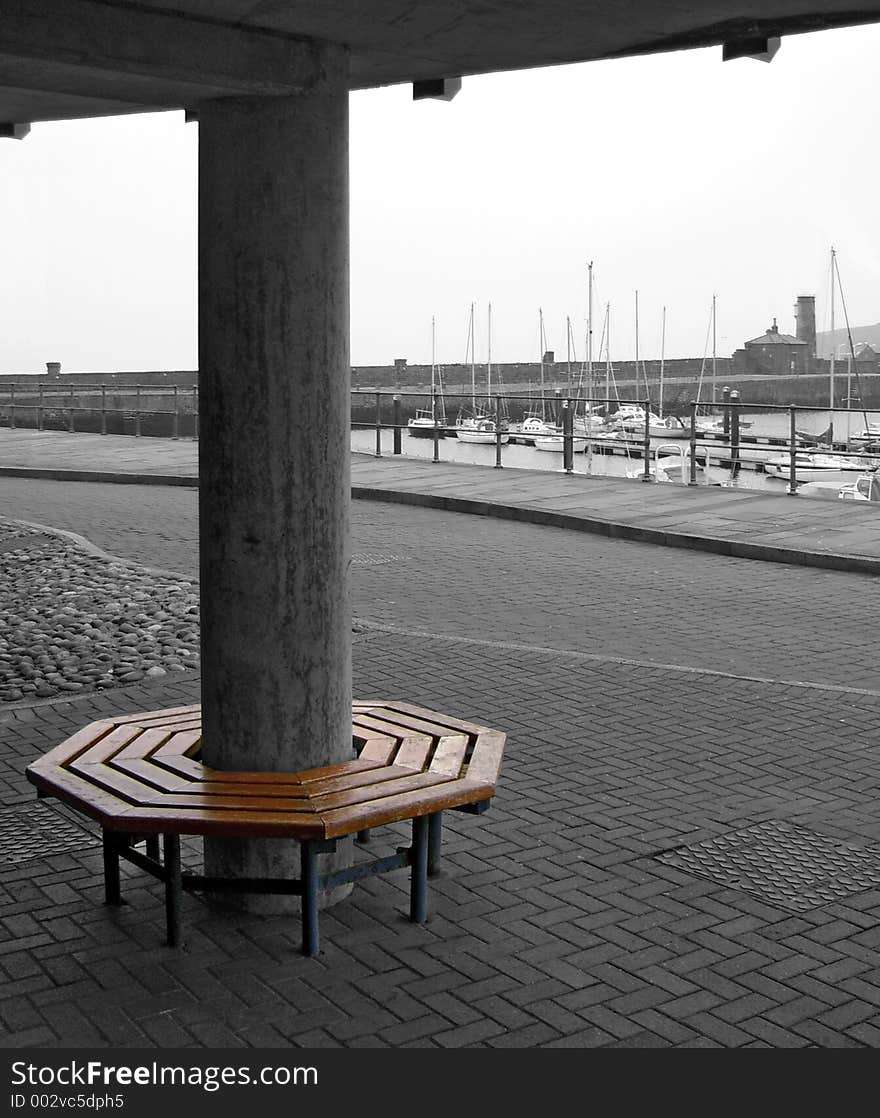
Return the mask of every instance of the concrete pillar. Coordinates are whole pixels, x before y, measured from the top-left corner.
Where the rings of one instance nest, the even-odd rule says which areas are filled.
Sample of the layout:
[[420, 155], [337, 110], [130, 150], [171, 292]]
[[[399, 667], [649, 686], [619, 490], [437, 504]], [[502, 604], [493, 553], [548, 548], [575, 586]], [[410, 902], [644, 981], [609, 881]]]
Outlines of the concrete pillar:
[[[323, 75], [300, 96], [223, 99], [199, 105], [199, 327], [201, 656], [204, 760], [223, 770], [292, 771], [351, 759], [351, 629], [349, 577], [350, 421], [347, 53], [341, 47], [315, 44]], [[219, 875], [298, 876], [299, 862], [295, 842], [207, 839], [206, 872]], [[290, 908], [291, 897], [267, 905], [252, 896], [248, 908]]]

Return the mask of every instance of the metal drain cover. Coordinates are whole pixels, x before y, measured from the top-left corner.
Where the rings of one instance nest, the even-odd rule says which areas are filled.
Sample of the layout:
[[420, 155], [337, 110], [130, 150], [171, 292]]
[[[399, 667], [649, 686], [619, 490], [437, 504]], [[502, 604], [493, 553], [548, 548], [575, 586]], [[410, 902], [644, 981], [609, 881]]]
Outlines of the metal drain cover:
[[758, 896], [774, 905], [799, 912], [831, 903], [880, 884], [880, 850], [856, 846], [789, 823], [770, 821], [690, 846], [684, 846], [658, 855], [657, 860], [693, 874]]
[[0, 861], [10, 865], [60, 854], [81, 851], [84, 847], [99, 844], [99, 840], [81, 827], [70, 821], [58, 811], [40, 802], [34, 802], [0, 810]]

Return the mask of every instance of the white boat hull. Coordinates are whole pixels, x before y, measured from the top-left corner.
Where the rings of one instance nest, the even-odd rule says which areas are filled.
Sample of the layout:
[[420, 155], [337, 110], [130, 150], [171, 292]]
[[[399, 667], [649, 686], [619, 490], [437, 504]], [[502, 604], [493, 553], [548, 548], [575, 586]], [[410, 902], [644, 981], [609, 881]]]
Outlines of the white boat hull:
[[[494, 432], [480, 431], [457, 428], [456, 433], [458, 440], [464, 443], [496, 445], [498, 441], [498, 435]], [[509, 443], [509, 435], [503, 431], [500, 436], [500, 441], [502, 445]]]
[[[842, 482], [847, 481], [864, 472], [864, 464], [853, 460], [842, 459], [837, 461], [830, 456], [819, 456], [813, 458], [795, 459], [795, 480], [800, 483], [817, 481]], [[788, 479], [791, 475], [791, 462], [789, 456], [780, 456], [764, 463], [764, 470], [767, 475]]]
[[423, 421], [415, 420], [410, 420], [407, 427], [408, 433], [411, 437], [433, 438], [435, 427], [439, 438], [446, 437], [445, 425], [439, 421], [435, 424], [432, 420]]
[[[536, 450], [541, 451], [562, 453], [564, 449], [564, 436], [560, 435], [545, 435], [543, 436], [535, 436], [534, 446]], [[580, 436], [572, 436], [572, 444], [573, 452], [580, 452], [585, 451], [588, 440], [584, 437]]]

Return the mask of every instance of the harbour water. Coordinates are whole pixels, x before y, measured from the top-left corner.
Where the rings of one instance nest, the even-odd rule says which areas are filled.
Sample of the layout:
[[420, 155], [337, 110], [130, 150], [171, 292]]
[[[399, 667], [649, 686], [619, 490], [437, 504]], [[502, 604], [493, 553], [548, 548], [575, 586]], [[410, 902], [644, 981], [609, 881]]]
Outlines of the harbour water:
[[[729, 466], [717, 464], [712, 459], [722, 457], [723, 449], [712, 449], [708, 469], [698, 469], [697, 484], [723, 485], [781, 494], [788, 490], [788, 478], [767, 475], [760, 469], [741, 467], [734, 476]], [[632, 472], [644, 473], [643, 454], [578, 452], [574, 456], [573, 473], [604, 477], [626, 478]], [[537, 450], [531, 446], [509, 443], [502, 447], [502, 463], [505, 468], [562, 471], [562, 452]], [[497, 449], [491, 444], [462, 443], [456, 437], [439, 439], [439, 457], [441, 461], [468, 463], [495, 466]], [[741, 418], [751, 425], [743, 432], [749, 435], [788, 439], [790, 420], [788, 412], [781, 411], [744, 413]], [[411, 437], [405, 428], [401, 433], [401, 452], [404, 457], [433, 459], [434, 447], [432, 438]], [[834, 416], [835, 440], [846, 441], [847, 425], [853, 434], [865, 427], [866, 415], [860, 411], [845, 416], [838, 412]], [[818, 433], [826, 430], [830, 421], [829, 412], [815, 411], [798, 414], [797, 430]], [[351, 448], [358, 452], [376, 454], [376, 431], [374, 427], [362, 427], [351, 431]], [[816, 482], [799, 486], [799, 494], [836, 499], [840, 482]], [[386, 427], [381, 433], [381, 451], [384, 456], [393, 454], [393, 431]], [[657, 445], [688, 447], [687, 440], [652, 439], [652, 458]], [[867, 421], [880, 421], [880, 413], [868, 413]], [[877, 459], [864, 458], [865, 465], [878, 465]]]

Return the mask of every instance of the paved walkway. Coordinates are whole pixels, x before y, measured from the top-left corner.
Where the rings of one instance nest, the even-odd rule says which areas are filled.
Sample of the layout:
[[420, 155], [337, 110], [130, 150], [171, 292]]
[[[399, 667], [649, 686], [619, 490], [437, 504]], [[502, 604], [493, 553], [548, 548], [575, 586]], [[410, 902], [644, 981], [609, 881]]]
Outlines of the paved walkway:
[[[625, 479], [565, 475], [558, 472], [437, 463], [391, 455], [380, 457], [353, 454], [352, 489], [355, 497], [407, 503], [599, 533], [604, 535], [743, 557], [880, 574], [880, 516], [873, 504], [704, 486], [652, 485]], [[198, 444], [193, 441], [0, 429], [0, 475], [187, 485], [197, 484]]]
[[[0, 711], [0, 862], [0, 1045], [24, 1048], [221, 1048], [880, 1047], [880, 759], [877, 751], [880, 687], [869, 637], [879, 624], [870, 575], [647, 546], [512, 519], [390, 504], [412, 463], [358, 458], [353, 469], [363, 491], [385, 476], [388, 486], [353, 507], [354, 685], [359, 696], [399, 697], [507, 729], [510, 741], [497, 797], [486, 816], [447, 821], [444, 876], [431, 882], [429, 923], [409, 925], [404, 874], [365, 880], [345, 902], [321, 914], [322, 955], [314, 961], [298, 956], [296, 924], [215, 907], [202, 897], [185, 897], [185, 942], [174, 952], [162, 945], [163, 908], [159, 888], [136, 869], [126, 868], [126, 905], [115, 911], [101, 906], [101, 857], [92, 826], [62, 828], [53, 813], [48, 852], [24, 769], [28, 761], [97, 716], [199, 701], [199, 674]], [[188, 488], [0, 480], [0, 512], [81, 533], [112, 553], [192, 573], [197, 569], [193, 446]], [[514, 472], [426, 466], [419, 476], [430, 500], [498, 501], [489, 492]], [[545, 492], [615, 493], [626, 502], [664, 496], [659, 487], [540, 475]], [[63, 441], [41, 445], [42, 468], [52, 470]], [[154, 453], [158, 448], [123, 437], [120, 452]], [[373, 839], [393, 850], [405, 833], [392, 830]], [[719, 507], [755, 508], [718, 492]], [[537, 499], [520, 492], [525, 518]], [[198, 866], [199, 848], [192, 843], [185, 856]], [[784, 505], [800, 516], [801, 498]]]

